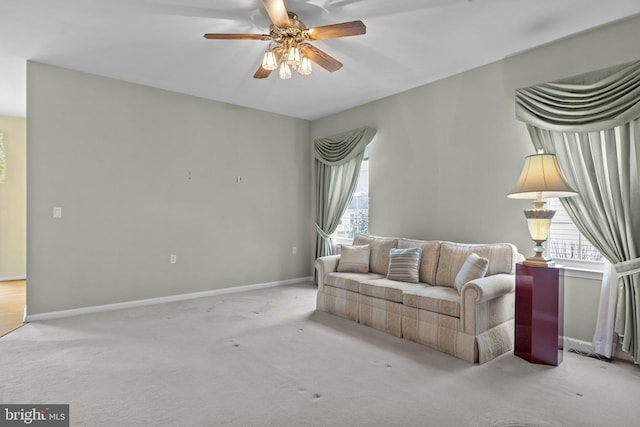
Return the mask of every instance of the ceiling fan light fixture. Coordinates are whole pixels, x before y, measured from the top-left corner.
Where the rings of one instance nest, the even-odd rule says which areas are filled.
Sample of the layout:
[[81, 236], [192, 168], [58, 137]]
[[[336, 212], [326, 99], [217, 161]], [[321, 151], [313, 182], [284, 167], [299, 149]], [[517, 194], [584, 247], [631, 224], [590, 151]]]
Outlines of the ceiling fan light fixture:
[[279, 73], [280, 79], [289, 79], [292, 77], [291, 70], [289, 66], [286, 61], [282, 61], [280, 65]]
[[358, 20], [309, 28], [300, 20], [296, 14], [286, 10], [285, 0], [261, 0], [271, 22], [268, 33], [258, 34], [236, 33], [205, 33], [204, 38], [212, 40], [254, 40], [269, 41], [270, 45], [264, 54], [261, 63], [253, 77], [257, 79], [265, 79], [275, 70], [279, 68], [280, 78], [285, 79], [291, 78], [292, 69], [302, 75], [308, 75], [312, 73], [312, 62], [329, 72], [335, 72], [342, 68], [343, 64], [325, 52], [314, 46], [311, 42], [366, 34], [366, 26], [362, 21]]
[[262, 63], [262, 68], [263, 68], [270, 71], [275, 70], [278, 66], [277, 60], [275, 54], [272, 50], [267, 50], [264, 55]]
[[300, 68], [299, 66], [298, 72], [302, 75], [310, 75], [312, 72], [312, 66], [311, 61], [308, 56], [304, 55], [303, 55], [301, 59]]

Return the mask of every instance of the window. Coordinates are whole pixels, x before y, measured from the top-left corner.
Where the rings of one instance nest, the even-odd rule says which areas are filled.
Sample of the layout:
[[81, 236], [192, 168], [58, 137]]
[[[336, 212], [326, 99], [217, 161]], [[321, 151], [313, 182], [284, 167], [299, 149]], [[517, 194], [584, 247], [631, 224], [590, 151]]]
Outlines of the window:
[[368, 234], [369, 182], [369, 156], [367, 147], [361, 166], [357, 185], [350, 203], [342, 217], [336, 230], [332, 236], [337, 243], [351, 243], [356, 234]]
[[550, 232], [547, 244], [548, 256], [554, 259], [574, 261], [582, 263], [603, 263], [603, 257], [599, 251], [581, 234], [571, 220], [558, 198], [547, 199], [547, 208], [557, 211], [552, 221]]

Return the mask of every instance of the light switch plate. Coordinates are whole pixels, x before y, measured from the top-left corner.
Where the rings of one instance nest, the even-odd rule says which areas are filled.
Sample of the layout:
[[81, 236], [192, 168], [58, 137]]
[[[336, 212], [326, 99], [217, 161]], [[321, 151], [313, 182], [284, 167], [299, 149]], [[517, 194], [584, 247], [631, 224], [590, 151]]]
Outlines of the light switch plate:
[[58, 219], [62, 218], [62, 208], [60, 207], [54, 207], [52, 211], [52, 214], [54, 219]]

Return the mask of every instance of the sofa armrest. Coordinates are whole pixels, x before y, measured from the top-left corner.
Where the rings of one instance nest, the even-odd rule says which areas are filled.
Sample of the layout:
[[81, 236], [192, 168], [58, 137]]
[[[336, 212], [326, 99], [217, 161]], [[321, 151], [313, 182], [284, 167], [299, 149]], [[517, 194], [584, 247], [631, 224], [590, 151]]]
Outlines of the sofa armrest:
[[515, 274], [497, 274], [468, 282], [463, 286], [461, 296], [461, 321], [465, 333], [476, 335], [506, 321], [514, 318], [514, 308]]
[[316, 259], [315, 264], [315, 268], [317, 271], [317, 279], [319, 292], [323, 290], [324, 284], [325, 275], [329, 273], [337, 271], [338, 263], [341, 255], [331, 255]]
[[515, 275], [509, 274], [496, 274], [491, 276], [487, 276], [482, 278], [473, 280], [465, 284], [462, 288], [462, 298], [463, 300], [471, 298], [477, 303], [479, 303], [496, 298], [514, 291], [515, 289]]

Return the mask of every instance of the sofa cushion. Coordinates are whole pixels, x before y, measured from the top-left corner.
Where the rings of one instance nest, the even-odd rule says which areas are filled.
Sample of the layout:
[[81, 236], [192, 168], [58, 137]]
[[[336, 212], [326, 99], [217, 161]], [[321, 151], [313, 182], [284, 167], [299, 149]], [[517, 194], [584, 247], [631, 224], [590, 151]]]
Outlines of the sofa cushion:
[[395, 248], [390, 249], [390, 256], [388, 271], [386, 279], [411, 283], [419, 283], [419, 267], [421, 256], [421, 248], [414, 247], [401, 249]]
[[435, 284], [436, 273], [440, 251], [441, 241], [429, 241], [406, 239], [403, 238], [398, 240], [397, 248], [408, 248], [419, 247], [422, 251], [419, 270], [419, 281], [428, 284]]
[[397, 244], [397, 239], [372, 236], [367, 235], [357, 234], [354, 239], [353, 245], [370, 245], [370, 256], [369, 271], [386, 276], [389, 262], [389, 253], [391, 248], [395, 248]]
[[488, 259], [479, 256], [474, 252], [469, 255], [456, 276], [454, 282], [454, 286], [458, 293], [462, 293], [462, 287], [469, 281], [485, 277], [488, 267]]
[[337, 268], [337, 272], [352, 272], [367, 273], [369, 272], [370, 250], [370, 245], [341, 245], [339, 262]]
[[333, 272], [326, 275], [325, 280], [325, 285], [327, 285], [355, 292], [359, 292], [359, 285], [361, 281], [383, 278], [383, 275], [372, 273], [359, 273], [337, 272]]
[[448, 242], [442, 242], [440, 250], [440, 255], [436, 275], [435, 285], [439, 286], [454, 287], [455, 278], [469, 255], [474, 252], [480, 256], [488, 259], [489, 261], [487, 276], [501, 273], [514, 274], [514, 267], [517, 256], [517, 251], [514, 245], [506, 243], [486, 244], [464, 244]]
[[403, 304], [407, 306], [438, 313], [460, 318], [460, 304], [461, 298], [456, 290], [448, 287], [434, 286], [428, 286], [419, 289], [405, 290], [403, 297]]
[[424, 285], [418, 283], [416, 284], [396, 281], [383, 278], [381, 279], [377, 279], [364, 281], [359, 284], [359, 293], [373, 297], [395, 302], [402, 303], [403, 301], [403, 292], [405, 291], [419, 289], [424, 287]]

